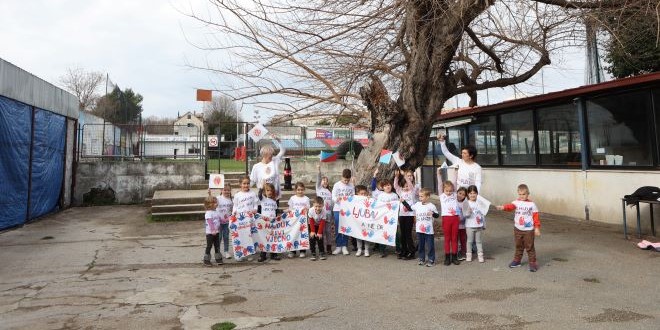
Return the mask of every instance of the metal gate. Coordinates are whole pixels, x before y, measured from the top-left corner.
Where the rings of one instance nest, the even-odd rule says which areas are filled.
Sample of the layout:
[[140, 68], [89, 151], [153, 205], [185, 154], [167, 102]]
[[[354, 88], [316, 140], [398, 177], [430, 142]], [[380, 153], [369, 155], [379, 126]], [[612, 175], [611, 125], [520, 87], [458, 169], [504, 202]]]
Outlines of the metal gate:
[[209, 131], [206, 140], [207, 153], [206, 154], [206, 177], [213, 173], [242, 173], [247, 174], [253, 142], [248, 138], [247, 132], [255, 125], [253, 123], [243, 122], [220, 122], [216, 127]]

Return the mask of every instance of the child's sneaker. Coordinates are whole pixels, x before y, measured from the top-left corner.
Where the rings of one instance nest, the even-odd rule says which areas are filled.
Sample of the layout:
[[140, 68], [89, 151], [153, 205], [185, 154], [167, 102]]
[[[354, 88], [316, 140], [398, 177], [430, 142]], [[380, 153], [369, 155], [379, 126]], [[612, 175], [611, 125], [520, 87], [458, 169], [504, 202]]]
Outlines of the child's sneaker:
[[362, 249], [358, 249], [355, 255], [356, 257], [360, 257], [362, 254]]
[[418, 263], [419, 266], [423, 266], [425, 263], [425, 261], [420, 259]]
[[334, 251], [332, 253], [333, 255], [337, 255], [341, 253], [342, 252], [342, 248], [340, 247], [336, 247]]
[[371, 256], [370, 255], [369, 249], [365, 248], [364, 252], [364, 256], [367, 257]]
[[203, 260], [204, 265], [208, 267], [212, 266], [212, 264], [210, 260], [211, 260], [211, 258], [210, 254], [205, 254]]
[[509, 268], [516, 268], [521, 267], [521, 262], [519, 261], [514, 260], [509, 264]]
[[266, 261], [267, 258], [265, 254], [261, 254], [257, 261], [261, 263], [262, 262]]
[[529, 271], [532, 272], [536, 272], [538, 270], [538, 266], [536, 262], [530, 262], [529, 265]]
[[322, 260], [326, 260], [326, 256], [325, 253], [321, 253], [320, 256], [320, 258], [318, 259]]
[[468, 262], [471, 262], [472, 260], [472, 254], [473, 253], [469, 252], [467, 254], [466, 252], [466, 256], [465, 260]]
[[292, 259], [290, 258], [294, 258], [294, 256], [295, 256], [293, 252], [288, 252], [287, 257], [287, 258]]
[[341, 247], [342, 253], [344, 255], [349, 255], [349, 251], [348, 251], [347, 247], [343, 246], [345, 247]]
[[300, 252], [299, 258], [300, 257], [301, 258], [305, 258], [306, 256], [305, 252]]
[[467, 256], [464, 254], [459, 254], [458, 256], [458, 260], [460, 261], [464, 261], [467, 260]]
[[426, 263], [426, 267], [433, 267], [435, 265], [434, 261], [428, 261], [430, 262]]
[[315, 254], [311, 254], [310, 259], [312, 261], [316, 261], [317, 259]]
[[484, 263], [485, 262], [483, 254], [478, 254], [478, 260], [480, 263]]
[[232, 257], [226, 250], [224, 253], [224, 258], [227, 259], [231, 259]]

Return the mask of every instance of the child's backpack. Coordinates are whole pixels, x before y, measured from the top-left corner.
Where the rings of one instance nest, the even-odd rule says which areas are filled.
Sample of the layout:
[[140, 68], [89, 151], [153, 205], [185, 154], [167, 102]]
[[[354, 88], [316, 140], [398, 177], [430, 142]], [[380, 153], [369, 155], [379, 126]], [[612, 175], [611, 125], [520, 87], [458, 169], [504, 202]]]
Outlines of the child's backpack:
[[656, 201], [660, 200], [660, 188], [652, 186], [644, 186], [637, 189], [636, 191], [629, 195], [625, 195], [624, 198], [627, 205], [634, 205], [641, 201]]

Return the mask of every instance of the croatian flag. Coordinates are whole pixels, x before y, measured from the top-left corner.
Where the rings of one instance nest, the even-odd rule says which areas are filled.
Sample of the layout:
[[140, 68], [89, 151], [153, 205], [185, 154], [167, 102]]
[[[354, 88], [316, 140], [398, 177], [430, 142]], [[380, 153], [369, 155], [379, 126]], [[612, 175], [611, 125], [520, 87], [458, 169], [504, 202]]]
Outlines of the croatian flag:
[[389, 150], [385, 149], [384, 148], [381, 152], [379, 162], [385, 164], [389, 164], [392, 158], [392, 156], [393, 152]]
[[337, 153], [335, 152], [321, 151], [320, 156], [320, 161], [323, 162], [333, 162], [337, 160]]

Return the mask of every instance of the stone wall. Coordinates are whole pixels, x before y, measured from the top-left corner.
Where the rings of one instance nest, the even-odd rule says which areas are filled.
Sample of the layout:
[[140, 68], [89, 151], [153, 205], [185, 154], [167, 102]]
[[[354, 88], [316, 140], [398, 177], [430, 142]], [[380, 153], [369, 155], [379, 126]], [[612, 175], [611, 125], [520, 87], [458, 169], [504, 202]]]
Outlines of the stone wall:
[[[152, 197], [155, 190], [170, 189], [168, 190], [187, 189], [191, 183], [205, 182], [205, 168], [203, 162], [191, 162], [145, 161], [133, 162], [128, 161], [124, 162], [82, 162], [77, 165], [76, 180], [74, 192], [74, 205], [78, 206], [88, 203], [90, 191], [108, 193], [111, 189], [114, 194], [114, 203], [123, 204], [136, 204], [143, 203], [146, 198]], [[106, 201], [107, 194], [99, 198]]]

